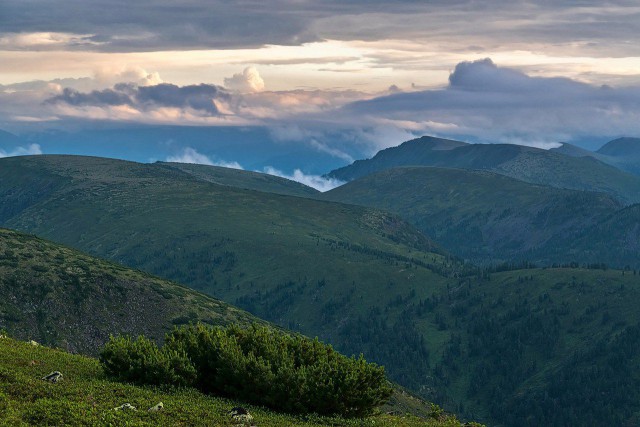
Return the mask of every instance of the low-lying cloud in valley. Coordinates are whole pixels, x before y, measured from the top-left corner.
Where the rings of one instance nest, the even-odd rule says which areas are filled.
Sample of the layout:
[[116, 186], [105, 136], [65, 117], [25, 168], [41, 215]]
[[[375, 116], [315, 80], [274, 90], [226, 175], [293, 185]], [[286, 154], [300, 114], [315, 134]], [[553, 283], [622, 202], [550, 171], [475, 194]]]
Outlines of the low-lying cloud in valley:
[[38, 144], [31, 144], [27, 146], [21, 146], [8, 150], [4, 150], [0, 149], [0, 158], [29, 155], [39, 155], [43, 154], [41, 148]]
[[218, 166], [227, 168], [243, 170], [244, 168], [237, 162], [233, 161], [229, 162], [222, 160], [213, 160], [207, 156], [190, 147], [186, 147], [178, 154], [167, 157], [166, 161], [169, 162], [181, 163], [198, 164], [213, 166]]
[[345, 183], [336, 179], [315, 175], [310, 175], [306, 174], [299, 169], [295, 169], [292, 174], [287, 174], [272, 167], [265, 167], [263, 171], [264, 173], [280, 177], [299, 182], [322, 192], [328, 191], [341, 185]]

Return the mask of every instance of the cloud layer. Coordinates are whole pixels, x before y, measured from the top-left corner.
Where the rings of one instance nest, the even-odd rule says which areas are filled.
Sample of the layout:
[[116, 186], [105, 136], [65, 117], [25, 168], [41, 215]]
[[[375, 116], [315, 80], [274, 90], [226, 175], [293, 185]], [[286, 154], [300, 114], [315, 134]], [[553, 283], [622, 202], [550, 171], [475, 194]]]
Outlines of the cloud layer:
[[489, 59], [459, 63], [449, 77], [449, 85], [442, 89], [397, 94], [354, 103], [344, 107], [344, 114], [351, 117], [365, 117], [372, 122], [392, 124], [419, 133], [469, 136], [485, 142], [508, 142], [535, 145], [539, 143], [564, 141], [589, 136], [640, 135], [640, 86], [617, 88], [591, 85], [564, 78], [551, 78], [531, 77], [517, 70], [499, 67]]
[[514, 2], [495, 0], [480, 2], [469, 0], [430, 1], [402, 0], [391, 2], [377, 0], [349, 1], [330, 0], [324, 1], [275, 0], [261, 1], [185, 0], [178, 4], [165, 0], [141, 0], [133, 2], [120, 0], [71, 1], [32, 0], [27, 1], [4, 2], [0, 7], [0, 47], [15, 49], [80, 49], [110, 51], [148, 51], [152, 50], [244, 48], [266, 45], [294, 45], [326, 39], [378, 41], [386, 39], [429, 40], [450, 49], [462, 50], [480, 46], [485, 48], [508, 44], [515, 46], [545, 44], [559, 48], [573, 44], [574, 49], [618, 56], [640, 51], [640, 46], [624, 42], [640, 30], [640, 9], [634, 1], [616, 0], [604, 3], [595, 0], [542, 2], [529, 0]]
[[566, 78], [532, 76], [513, 68], [499, 66], [490, 59], [460, 62], [449, 75], [448, 84], [442, 88], [422, 90], [408, 88], [375, 94], [343, 89], [327, 90], [259, 91], [264, 83], [256, 69], [249, 68], [229, 78], [226, 84], [245, 93], [212, 84], [186, 85], [182, 86], [170, 83], [150, 84], [157, 78], [143, 70], [111, 74], [137, 82], [123, 82], [106, 89], [82, 90], [64, 86], [89, 87], [99, 79], [73, 79], [25, 83], [0, 87], [0, 120], [30, 123], [48, 120], [63, 128], [67, 120], [81, 121], [86, 119], [184, 125], [249, 125], [269, 128], [272, 139], [289, 145], [300, 144], [321, 154], [348, 162], [417, 136], [427, 134], [479, 142], [515, 143], [547, 148], [559, 142], [575, 142], [585, 138], [598, 139], [603, 142], [612, 137], [640, 135], [640, 84], [618, 87], [589, 84]]
[[116, 84], [113, 89], [95, 90], [88, 93], [83, 93], [73, 89], [65, 88], [61, 94], [48, 99], [46, 103], [55, 104], [62, 103], [72, 106], [88, 106], [103, 107], [126, 106], [143, 111], [166, 107], [181, 109], [191, 109], [217, 116], [221, 114], [220, 109], [217, 102], [230, 100], [230, 95], [222, 88], [212, 85], [201, 84], [180, 87], [176, 85], [165, 83], [149, 86], [139, 86], [128, 83]]

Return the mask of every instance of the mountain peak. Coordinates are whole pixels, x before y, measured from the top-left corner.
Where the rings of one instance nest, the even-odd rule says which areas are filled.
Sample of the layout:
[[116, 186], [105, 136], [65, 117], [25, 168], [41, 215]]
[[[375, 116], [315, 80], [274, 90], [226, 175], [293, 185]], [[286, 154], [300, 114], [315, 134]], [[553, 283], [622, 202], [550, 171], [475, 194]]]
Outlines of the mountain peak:
[[640, 157], [640, 138], [626, 137], [621, 137], [607, 143], [598, 150], [597, 153], [613, 156], [629, 156]]
[[465, 142], [447, 139], [440, 138], [431, 136], [422, 136], [422, 137], [407, 141], [401, 144], [400, 147], [404, 146], [406, 147], [414, 145], [419, 145], [423, 147], [429, 146], [430, 149], [436, 151], [442, 151], [451, 150], [460, 147], [465, 146], [470, 144]]

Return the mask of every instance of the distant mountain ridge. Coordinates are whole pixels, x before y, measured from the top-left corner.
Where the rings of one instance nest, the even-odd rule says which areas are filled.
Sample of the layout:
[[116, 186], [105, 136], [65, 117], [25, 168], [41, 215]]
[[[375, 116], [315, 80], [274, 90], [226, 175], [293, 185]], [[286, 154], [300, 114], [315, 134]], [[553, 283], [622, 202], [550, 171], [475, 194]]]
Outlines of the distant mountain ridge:
[[160, 162], [156, 164], [169, 168], [175, 169], [191, 175], [200, 180], [217, 184], [233, 187], [286, 195], [307, 197], [311, 197], [319, 193], [319, 191], [300, 183], [287, 179], [267, 174], [241, 170], [236, 170], [222, 167], [197, 164]]
[[508, 262], [520, 259], [547, 264], [567, 260], [561, 250], [553, 250], [554, 257], [548, 257], [548, 248], [567, 248], [568, 242], [581, 235], [585, 229], [593, 226], [622, 208], [622, 204], [608, 194], [563, 189], [528, 183], [492, 172], [472, 170], [414, 166], [388, 169], [355, 180], [321, 195], [323, 199], [374, 207], [397, 213], [443, 245], [449, 251], [477, 263]]
[[371, 159], [357, 161], [348, 166], [330, 172], [327, 176], [345, 181], [350, 181], [383, 170], [401, 166], [430, 166], [491, 171], [530, 183], [547, 185], [560, 188], [603, 192], [613, 195], [626, 203], [640, 202], [640, 177], [628, 173], [590, 157], [574, 157], [555, 151], [517, 145], [503, 144], [470, 144], [426, 136], [405, 142], [398, 146], [380, 151]]
[[574, 157], [591, 157], [608, 164], [635, 175], [640, 175], [640, 138], [623, 137], [608, 142], [595, 152], [579, 148], [572, 145], [564, 143], [560, 147], [550, 150]]

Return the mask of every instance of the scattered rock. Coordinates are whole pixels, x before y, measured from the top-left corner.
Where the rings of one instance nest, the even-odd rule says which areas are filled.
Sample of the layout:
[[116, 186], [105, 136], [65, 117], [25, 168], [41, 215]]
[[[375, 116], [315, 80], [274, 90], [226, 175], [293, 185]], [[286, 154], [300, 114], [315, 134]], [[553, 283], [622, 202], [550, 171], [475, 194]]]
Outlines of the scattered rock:
[[150, 407], [148, 410], [148, 412], [155, 412], [162, 411], [164, 407], [162, 402], [160, 402], [154, 406]]
[[42, 377], [42, 380], [48, 381], [53, 383], [57, 383], [63, 379], [63, 375], [58, 371], [54, 371], [44, 377]]
[[0, 339], [4, 339], [8, 338], [6, 335], [2, 334], [0, 334]]
[[253, 421], [253, 417], [244, 407], [235, 407], [230, 410], [229, 414], [235, 423], [239, 423], [243, 424], [247, 423], [249, 424]]
[[41, 345], [37, 342], [33, 340], [30, 340], [28, 343], [33, 346], [38, 346]]
[[117, 411], [124, 410], [130, 410], [137, 411], [137, 409], [129, 403], [125, 403], [120, 406], [113, 409], [113, 410]]

